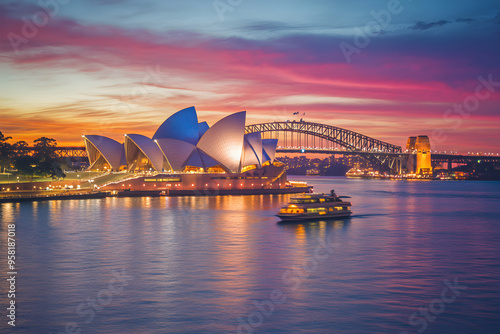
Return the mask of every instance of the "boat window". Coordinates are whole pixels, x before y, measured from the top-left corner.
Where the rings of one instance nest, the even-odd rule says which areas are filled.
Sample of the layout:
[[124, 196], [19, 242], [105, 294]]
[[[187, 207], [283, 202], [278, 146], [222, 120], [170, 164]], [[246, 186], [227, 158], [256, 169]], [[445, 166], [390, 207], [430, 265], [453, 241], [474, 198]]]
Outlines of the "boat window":
[[293, 208], [294, 209], [286, 208], [282, 208], [279, 213], [282, 214], [297, 214], [304, 213], [304, 211], [303, 209]]
[[292, 198], [291, 200], [290, 198], [290, 203], [297, 204], [317, 203], [317, 199], [305, 198]]

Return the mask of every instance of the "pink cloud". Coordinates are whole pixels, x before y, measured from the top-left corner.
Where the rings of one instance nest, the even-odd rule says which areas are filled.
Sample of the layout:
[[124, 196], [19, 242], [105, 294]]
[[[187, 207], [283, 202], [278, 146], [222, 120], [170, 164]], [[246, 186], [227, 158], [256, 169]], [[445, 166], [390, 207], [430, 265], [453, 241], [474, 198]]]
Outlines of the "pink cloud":
[[[148, 96], [139, 101], [144, 107], [161, 110], [162, 118], [166, 110], [174, 111], [189, 105], [196, 105], [199, 110], [233, 112], [244, 108], [257, 115], [269, 115], [269, 110], [286, 108], [306, 110], [308, 117], [327, 122], [340, 118], [368, 120], [383, 117], [388, 123], [392, 118], [396, 125], [408, 120], [414, 121], [414, 131], [432, 131], [432, 127], [425, 125], [427, 119], [434, 126], [440, 126], [444, 111], [453, 103], [460, 103], [473, 92], [477, 83], [476, 76], [456, 66], [456, 62], [438, 57], [422, 57], [397, 54], [380, 55], [367, 50], [361, 54], [359, 64], [349, 64], [332, 56], [331, 62], [324, 54], [320, 60], [311, 49], [298, 54], [280, 48], [269, 41], [244, 41], [236, 39], [216, 39], [192, 33], [167, 33], [163, 35], [144, 30], [130, 30], [109, 26], [87, 26], [74, 21], [54, 18], [47, 26], [40, 28], [38, 34], [20, 47], [21, 52], [16, 54], [7, 38], [0, 41], [0, 49], [4, 55], [3, 61], [19, 71], [50, 68], [84, 72], [98, 76], [103, 69], [109, 68], [122, 71], [124, 77], [132, 73], [144, 72], [145, 67], [159, 65], [168, 75], [162, 78], [165, 84], [154, 84], [156, 88], [194, 89], [215, 94], [211, 101], [188, 94], [178, 94], [167, 102], [164, 96]], [[381, 101], [361, 103], [305, 103], [298, 105], [281, 105], [274, 102], [284, 97], [309, 95]], [[495, 94], [469, 117], [477, 124], [500, 121], [498, 113], [499, 94]], [[4, 36], [11, 32], [21, 33], [23, 22], [11, 17], [5, 11], [0, 13], [0, 31]], [[365, 126], [367, 135], [389, 137], [400, 130]], [[43, 123], [57, 134], [57, 126], [65, 114], [55, 113]], [[463, 142], [470, 141], [477, 129], [468, 131], [464, 120]], [[457, 78], [455, 86], [439, 79], [447, 76]], [[121, 98], [105, 91], [100, 96], [116, 100]], [[171, 83], [169, 76], [175, 79], [176, 84]], [[59, 135], [66, 141], [70, 140], [67, 136]], [[66, 114], [72, 113], [71, 109], [65, 109]], [[130, 123], [123, 123], [120, 130]], [[71, 127], [78, 128], [76, 121]], [[2, 124], [8, 127], [14, 123]], [[51, 120], [55, 126], [49, 127]]]

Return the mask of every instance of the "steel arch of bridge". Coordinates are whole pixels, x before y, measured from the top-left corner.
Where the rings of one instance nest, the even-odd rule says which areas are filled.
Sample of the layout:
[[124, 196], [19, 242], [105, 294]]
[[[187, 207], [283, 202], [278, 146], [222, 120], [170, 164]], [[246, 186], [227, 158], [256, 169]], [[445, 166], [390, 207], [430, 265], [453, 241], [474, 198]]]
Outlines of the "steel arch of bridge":
[[249, 125], [245, 129], [245, 133], [259, 132], [263, 133], [268, 132], [273, 132], [278, 133], [278, 139], [280, 132], [294, 132], [317, 137], [325, 140], [330, 141], [347, 148], [349, 151], [371, 152], [375, 151], [383, 153], [401, 153], [401, 147], [369, 137], [359, 133], [334, 126], [317, 123], [301, 121], [289, 121], [285, 122], [273, 122]]

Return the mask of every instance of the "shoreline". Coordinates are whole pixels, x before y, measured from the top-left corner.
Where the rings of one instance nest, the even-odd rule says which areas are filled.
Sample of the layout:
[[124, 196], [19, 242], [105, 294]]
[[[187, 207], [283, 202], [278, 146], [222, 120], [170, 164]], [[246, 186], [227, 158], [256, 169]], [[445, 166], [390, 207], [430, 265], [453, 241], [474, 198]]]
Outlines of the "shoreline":
[[111, 197], [125, 198], [126, 197], [173, 197], [196, 196], [234, 196], [257, 195], [289, 194], [309, 192], [314, 187], [309, 186], [302, 187], [275, 189], [262, 189], [220, 190], [171, 190], [167, 192], [163, 191], [117, 191], [119, 192], [107, 191], [95, 192], [79, 194], [67, 194], [45, 195], [40, 194], [36, 195], [31, 194], [26, 196], [19, 195], [18, 197], [0, 197], [0, 204], [5, 203], [14, 203], [31, 202], [57, 200], [70, 200], [93, 199], [99, 199]]
[[312, 177], [310, 178], [319, 177], [335, 177], [351, 179], [379, 180], [400, 181], [500, 181], [500, 179], [494, 178], [469, 178], [459, 179], [437, 178], [431, 177], [433, 178], [425, 177], [418, 178], [412, 177], [413, 178], [407, 177], [385, 177], [363, 176], [358, 176], [336, 175], [306, 175], [292, 174], [288, 174], [288, 176], [297, 177]]

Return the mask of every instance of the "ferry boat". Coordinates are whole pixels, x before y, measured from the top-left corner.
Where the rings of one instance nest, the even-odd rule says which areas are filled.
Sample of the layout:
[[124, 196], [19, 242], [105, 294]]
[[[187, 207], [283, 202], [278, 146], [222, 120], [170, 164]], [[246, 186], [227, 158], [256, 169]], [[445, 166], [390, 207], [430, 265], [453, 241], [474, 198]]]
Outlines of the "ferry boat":
[[306, 175], [311, 176], [319, 176], [320, 174], [320, 170], [315, 168], [314, 169], [310, 169], [306, 171]]
[[323, 219], [345, 217], [349, 217], [352, 213], [351, 208], [351, 203], [342, 199], [351, 197], [347, 196], [337, 196], [334, 190], [331, 190], [330, 194], [306, 194], [299, 197], [291, 197], [289, 203], [281, 209], [277, 215], [283, 222], [288, 222], [318, 219]]

